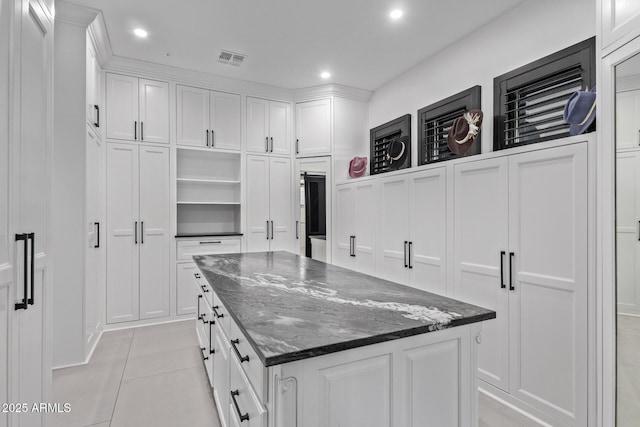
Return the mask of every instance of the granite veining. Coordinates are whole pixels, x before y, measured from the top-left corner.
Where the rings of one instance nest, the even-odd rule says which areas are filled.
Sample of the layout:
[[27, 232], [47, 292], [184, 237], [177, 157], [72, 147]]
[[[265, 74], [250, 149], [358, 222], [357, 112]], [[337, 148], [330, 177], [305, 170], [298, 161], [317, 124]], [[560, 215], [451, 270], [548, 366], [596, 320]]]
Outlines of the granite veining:
[[496, 312], [446, 297], [405, 286], [286, 252], [253, 253], [193, 256], [194, 260], [207, 281], [216, 292], [238, 326], [243, 332], [265, 366], [270, 366], [372, 344], [495, 318]]

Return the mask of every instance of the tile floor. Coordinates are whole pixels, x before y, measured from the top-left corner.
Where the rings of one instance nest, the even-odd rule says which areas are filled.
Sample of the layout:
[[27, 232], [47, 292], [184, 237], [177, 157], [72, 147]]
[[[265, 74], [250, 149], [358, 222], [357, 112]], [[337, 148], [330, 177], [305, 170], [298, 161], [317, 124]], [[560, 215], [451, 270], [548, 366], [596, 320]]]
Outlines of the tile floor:
[[[72, 403], [71, 413], [54, 414], [53, 427], [143, 427], [147, 426], [162, 427], [220, 427], [216, 410], [199, 352], [193, 321], [179, 322], [104, 333], [90, 362], [84, 366], [55, 370], [53, 374], [53, 402]], [[538, 425], [481, 393], [479, 397], [479, 427], [537, 427]]]

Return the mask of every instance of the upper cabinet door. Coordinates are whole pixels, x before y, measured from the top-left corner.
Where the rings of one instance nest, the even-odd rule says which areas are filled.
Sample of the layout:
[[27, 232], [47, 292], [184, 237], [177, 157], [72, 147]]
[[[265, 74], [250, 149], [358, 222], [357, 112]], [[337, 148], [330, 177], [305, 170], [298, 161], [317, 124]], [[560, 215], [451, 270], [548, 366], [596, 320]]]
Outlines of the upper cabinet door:
[[240, 95], [220, 92], [210, 92], [210, 117], [211, 147], [217, 148], [237, 150], [241, 150], [241, 104]]
[[640, 3], [636, 0], [602, 0], [602, 47], [605, 48], [620, 40], [620, 45], [638, 34], [638, 28], [640, 28]]
[[206, 147], [210, 145], [209, 114], [209, 91], [207, 90], [177, 85], [177, 144], [182, 145], [197, 146]]
[[296, 154], [299, 156], [312, 156], [324, 154], [330, 154], [331, 150], [331, 99], [323, 99], [319, 100], [299, 103], [296, 104]]
[[127, 140], [137, 140], [138, 114], [138, 78], [108, 73], [106, 75], [107, 118], [107, 131], [106, 135], [108, 139]]
[[140, 123], [138, 139], [141, 141], [160, 143], [169, 143], [169, 83], [140, 79], [139, 82], [139, 117]]
[[271, 101], [269, 105], [270, 152], [274, 154], [291, 155], [291, 140], [290, 136], [291, 132], [291, 105], [288, 103]]
[[257, 98], [247, 97], [246, 139], [247, 148], [247, 152], [266, 153], [270, 151], [269, 136], [269, 101]]

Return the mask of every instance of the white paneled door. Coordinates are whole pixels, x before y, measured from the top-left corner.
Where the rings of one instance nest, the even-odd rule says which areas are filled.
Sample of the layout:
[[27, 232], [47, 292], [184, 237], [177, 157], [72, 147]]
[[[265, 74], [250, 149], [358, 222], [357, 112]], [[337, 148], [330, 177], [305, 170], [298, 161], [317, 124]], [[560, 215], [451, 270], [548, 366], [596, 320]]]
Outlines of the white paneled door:
[[209, 107], [211, 138], [210, 146], [214, 148], [240, 150], [241, 146], [241, 100], [239, 95], [212, 91], [210, 94], [210, 109]]
[[269, 214], [269, 157], [261, 156], [247, 155], [247, 181], [246, 185], [247, 191], [247, 252], [260, 252], [269, 250], [270, 221]]
[[137, 139], [138, 114], [138, 99], [139, 94], [138, 85], [138, 78], [116, 74], [106, 73], [106, 107], [107, 130], [106, 135], [108, 139], [129, 140], [133, 140]]
[[290, 155], [291, 151], [291, 104], [283, 102], [270, 101], [269, 108], [269, 119], [271, 154]]
[[177, 90], [177, 144], [181, 145], [196, 146], [208, 146], [209, 112], [209, 91], [207, 90], [178, 85]]
[[577, 144], [569, 146], [511, 156], [509, 162], [509, 237], [511, 277], [513, 288], [509, 295], [511, 394], [568, 425], [587, 426], [587, 287], [587, 144]]
[[331, 150], [331, 99], [320, 99], [322, 100], [309, 101], [296, 104], [296, 129], [297, 149], [296, 153], [300, 156], [313, 156], [325, 154], [330, 154]]
[[266, 153], [270, 150], [269, 135], [269, 101], [259, 98], [247, 97], [246, 102], [247, 113], [246, 122], [246, 147], [248, 152], [261, 153]]
[[506, 266], [508, 250], [508, 157], [455, 165], [454, 170], [454, 281], [456, 288], [456, 297], [466, 302], [497, 311], [497, 319], [483, 323], [483, 345], [479, 346], [478, 366], [479, 370], [479, 378], [508, 392], [509, 388], [509, 348], [508, 344], [509, 312], [509, 291], [506, 276], [509, 270], [500, 266]]
[[169, 143], [169, 84], [165, 82], [160, 82], [152, 80], [140, 79], [138, 84], [139, 92], [139, 107], [140, 133], [139, 140], [144, 142], [165, 143]]
[[168, 316], [170, 312], [170, 271], [169, 266], [170, 228], [169, 171], [169, 149], [164, 147], [140, 146], [139, 165], [139, 245], [140, 261], [139, 278], [140, 318], [144, 319]]
[[379, 219], [379, 243], [378, 258], [376, 264], [376, 273], [382, 278], [399, 283], [406, 284], [409, 280], [409, 273], [407, 255], [410, 234], [408, 205], [409, 201], [409, 191], [408, 178], [403, 175], [380, 179], [378, 215]]
[[362, 273], [374, 275], [376, 270], [375, 258], [377, 214], [377, 188], [376, 181], [367, 181], [355, 185], [353, 197], [354, 205], [354, 215], [352, 222], [355, 237], [353, 242], [356, 266], [356, 270]]
[[293, 198], [291, 180], [292, 173], [291, 166], [291, 160], [288, 158], [273, 157], [269, 159], [270, 166], [269, 177], [269, 200], [270, 222], [270, 250], [275, 251], [290, 250], [293, 237], [293, 233], [292, 202]]
[[355, 215], [354, 186], [350, 184], [336, 186], [336, 216], [334, 220], [335, 228], [335, 245], [333, 263], [343, 268], [355, 269], [355, 259], [353, 251], [353, 243]]

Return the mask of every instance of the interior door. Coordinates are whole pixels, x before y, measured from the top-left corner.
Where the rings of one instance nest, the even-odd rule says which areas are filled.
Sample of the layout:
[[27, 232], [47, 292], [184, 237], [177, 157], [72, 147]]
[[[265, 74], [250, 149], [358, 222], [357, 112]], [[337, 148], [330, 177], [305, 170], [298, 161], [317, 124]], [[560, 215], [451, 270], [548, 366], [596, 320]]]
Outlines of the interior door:
[[246, 211], [247, 221], [247, 252], [258, 252], [269, 251], [269, 238], [270, 234], [269, 211], [269, 158], [265, 156], [247, 155], [247, 180], [246, 184], [247, 198], [247, 207]]
[[108, 139], [127, 140], [135, 140], [139, 138], [138, 130], [139, 126], [138, 119], [139, 98], [138, 91], [138, 78], [110, 73], [106, 73], [106, 107], [107, 130], [106, 135]]
[[413, 287], [442, 295], [447, 295], [446, 268], [446, 226], [447, 222], [446, 211], [446, 168], [437, 168], [409, 175], [409, 204], [411, 236], [412, 240], [411, 251], [411, 277], [410, 283]]
[[335, 238], [335, 245], [334, 264], [346, 268], [355, 269], [355, 260], [353, 256], [353, 241], [352, 237], [355, 233], [354, 219], [355, 215], [354, 184], [343, 184], [336, 187], [336, 217], [334, 222], [336, 227]]
[[512, 275], [515, 289], [509, 293], [510, 303], [509, 307], [511, 371], [511, 394], [568, 425], [587, 426], [587, 326], [587, 247], [587, 144], [583, 143], [511, 156], [509, 160], [509, 245], [512, 255]]
[[186, 86], [177, 85], [177, 144], [181, 145], [205, 147], [210, 145], [209, 115], [209, 90], [194, 88]]
[[374, 275], [376, 271], [375, 268], [375, 252], [377, 231], [376, 227], [378, 210], [377, 187], [375, 180], [365, 181], [354, 185], [354, 216], [352, 220], [355, 232], [354, 246], [356, 269], [361, 273]]
[[300, 156], [312, 156], [326, 154], [330, 154], [331, 150], [331, 99], [322, 99], [320, 100], [304, 102], [296, 104], [296, 137], [298, 141], [298, 150], [297, 154]]
[[[12, 165], [16, 170], [12, 199], [14, 232], [19, 233], [33, 233], [33, 238], [26, 241], [16, 241], [10, 236], [15, 259], [14, 266], [15, 302], [22, 301], [26, 295], [26, 309], [16, 309], [14, 305], [9, 307], [14, 314], [12, 321], [13, 330], [11, 346], [14, 350], [11, 370], [13, 381], [11, 401], [31, 404], [50, 401], [51, 355], [48, 343], [50, 314], [48, 238], [50, 210], [49, 202], [51, 165], [49, 154], [51, 147], [48, 127], [51, 122], [50, 108], [51, 100], [52, 28], [39, 2], [22, 1], [20, 45], [18, 50], [20, 69], [19, 85], [16, 92], [20, 98], [19, 109], [19, 126], [16, 133], [16, 141], [12, 147], [14, 155]], [[47, 417], [38, 411], [13, 415], [12, 425], [21, 427], [47, 425]], [[28, 283], [26, 291], [22, 285]]]
[[247, 97], [247, 112], [246, 125], [247, 133], [246, 138], [247, 152], [264, 153], [269, 151], [270, 144], [268, 139], [269, 135], [269, 101], [257, 98]]
[[169, 143], [169, 83], [151, 80], [139, 79], [139, 110], [140, 130], [139, 141], [159, 143]]
[[508, 392], [509, 387], [509, 300], [507, 280], [508, 270], [508, 158], [498, 158], [471, 162], [454, 166], [454, 286], [456, 286], [456, 297], [466, 302], [478, 305], [496, 311], [498, 318], [483, 323], [482, 344], [479, 348], [478, 361], [479, 378]]
[[139, 212], [139, 155], [138, 146], [130, 144], [116, 143], [107, 143], [107, 294], [107, 323], [125, 322], [139, 319], [139, 233], [140, 229]]
[[147, 146], [141, 145], [139, 161], [139, 201], [140, 223], [139, 228], [140, 272], [139, 293], [140, 297], [140, 318], [144, 319], [170, 316], [170, 270], [169, 266], [170, 234], [170, 212], [169, 149], [165, 147]]
[[241, 102], [240, 95], [221, 92], [210, 92], [210, 115], [211, 143], [214, 148], [240, 150], [241, 146]]
[[380, 179], [379, 183], [378, 212], [378, 224], [379, 243], [378, 258], [376, 264], [376, 273], [382, 278], [399, 283], [406, 284], [409, 280], [409, 273], [407, 256], [409, 236], [409, 215], [408, 211], [409, 195], [408, 179], [403, 175]]
[[85, 213], [85, 228], [86, 232], [85, 251], [85, 292], [84, 299], [85, 309], [84, 313], [85, 329], [85, 348], [92, 348], [92, 344], [98, 336], [102, 317], [102, 305], [100, 301], [100, 293], [103, 285], [102, 280], [104, 273], [103, 258], [105, 242], [100, 232], [104, 232], [101, 210], [101, 200], [104, 195], [102, 191], [103, 153], [103, 144], [101, 140], [94, 132], [91, 127], [87, 126], [86, 150], [85, 151], [86, 171], [85, 198], [86, 202]]
[[270, 251], [290, 251], [292, 246], [293, 238], [292, 200], [293, 200], [291, 177], [292, 177], [291, 160], [287, 158], [278, 158], [274, 157], [269, 159], [270, 164], [269, 183], [269, 203], [271, 235], [270, 246]]
[[283, 102], [271, 101], [269, 103], [269, 121], [271, 152], [275, 154], [287, 155], [291, 155], [291, 104]]

